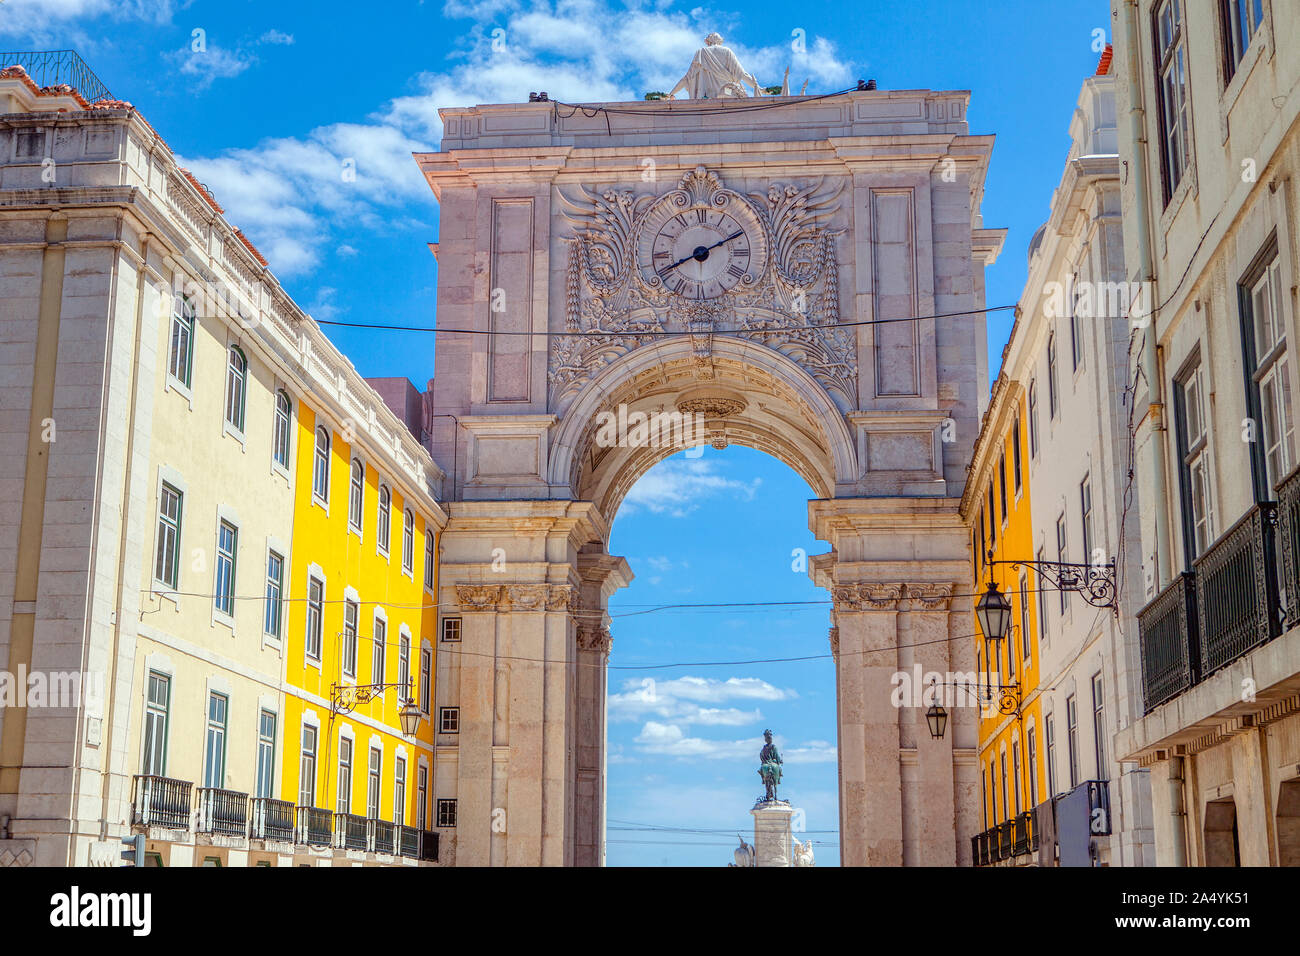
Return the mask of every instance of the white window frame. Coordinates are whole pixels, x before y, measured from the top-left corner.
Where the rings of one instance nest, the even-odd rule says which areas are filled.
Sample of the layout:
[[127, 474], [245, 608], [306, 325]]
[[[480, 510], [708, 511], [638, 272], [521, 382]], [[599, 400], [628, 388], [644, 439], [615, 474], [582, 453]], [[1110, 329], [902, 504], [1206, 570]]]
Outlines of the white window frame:
[[[364, 515], [364, 499], [366, 464], [359, 456], [353, 456], [349, 469], [349, 489], [348, 522], [349, 530], [357, 534], [359, 538], [363, 536]], [[359, 467], [360, 472], [359, 481], [357, 472]]]
[[238, 345], [230, 344], [227, 348], [227, 360], [224, 399], [223, 430], [242, 442], [244, 438], [247, 407], [247, 395], [249, 375], [249, 364], [247, 356]]
[[[312, 500], [325, 508], [327, 515], [329, 508], [329, 496], [332, 467], [332, 434], [329, 426], [318, 423], [314, 433], [312, 480]], [[322, 450], [322, 435], [324, 439], [324, 446]]]
[[376, 553], [388, 560], [390, 552], [391, 530], [392, 493], [387, 483], [381, 481], [378, 487], [377, 498]]
[[[286, 476], [291, 475], [293, 450], [293, 416], [294, 402], [285, 389], [279, 387], [274, 394], [272, 441], [272, 467]], [[283, 461], [279, 458], [283, 447]]]
[[[306, 594], [306, 612], [304, 616], [304, 655], [308, 664], [320, 669], [323, 653], [324, 622], [323, 620], [326, 603], [326, 578], [318, 566], [312, 565], [308, 570]], [[313, 610], [312, 587], [313, 583], [319, 584], [320, 594], [318, 607], [315, 612], [316, 627], [312, 627]], [[313, 654], [313, 642], [316, 646]]]

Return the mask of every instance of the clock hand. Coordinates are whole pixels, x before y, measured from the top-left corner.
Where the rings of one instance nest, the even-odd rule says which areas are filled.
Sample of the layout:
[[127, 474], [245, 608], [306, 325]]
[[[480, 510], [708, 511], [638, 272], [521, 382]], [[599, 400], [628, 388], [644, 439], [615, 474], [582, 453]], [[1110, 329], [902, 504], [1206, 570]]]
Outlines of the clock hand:
[[668, 272], [693, 259], [702, 262], [706, 260], [710, 251], [744, 234], [743, 229], [707, 247], [698, 247], [689, 255], [673, 263], [658, 273], [663, 276]]

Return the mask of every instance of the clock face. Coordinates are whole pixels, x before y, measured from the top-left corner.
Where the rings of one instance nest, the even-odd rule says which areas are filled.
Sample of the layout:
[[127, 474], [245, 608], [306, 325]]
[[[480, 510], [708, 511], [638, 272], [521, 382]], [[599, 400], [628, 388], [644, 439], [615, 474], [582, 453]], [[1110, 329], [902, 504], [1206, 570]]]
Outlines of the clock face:
[[742, 282], [753, 283], [760, 258], [761, 231], [748, 215], [725, 208], [696, 206], [663, 217], [651, 226], [643, 236], [640, 250], [643, 273], [649, 283], [690, 299], [711, 299], [729, 291]]

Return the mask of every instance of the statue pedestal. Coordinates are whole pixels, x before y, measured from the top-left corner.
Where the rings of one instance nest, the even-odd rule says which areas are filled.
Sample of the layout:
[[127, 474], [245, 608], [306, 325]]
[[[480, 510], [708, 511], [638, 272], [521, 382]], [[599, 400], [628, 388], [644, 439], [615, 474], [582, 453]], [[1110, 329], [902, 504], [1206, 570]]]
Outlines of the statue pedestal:
[[792, 863], [792, 819], [795, 809], [784, 801], [760, 801], [751, 809], [755, 822], [754, 841], [756, 867], [790, 867]]

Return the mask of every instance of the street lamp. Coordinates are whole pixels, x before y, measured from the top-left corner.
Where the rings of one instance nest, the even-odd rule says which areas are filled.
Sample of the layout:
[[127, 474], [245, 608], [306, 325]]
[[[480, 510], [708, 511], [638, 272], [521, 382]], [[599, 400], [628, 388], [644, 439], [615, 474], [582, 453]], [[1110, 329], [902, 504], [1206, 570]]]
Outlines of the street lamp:
[[413, 698], [409, 696], [409, 681], [407, 687], [408, 695], [399, 711], [399, 719], [404, 737], [415, 737], [421, 716], [421, 712]]
[[995, 652], [999, 642], [1006, 637], [1010, 627], [1012, 612], [1011, 604], [1005, 595], [990, 581], [985, 592], [976, 604], [976, 615], [986, 640], [994, 642]]
[[413, 697], [411, 690], [411, 680], [403, 682], [378, 683], [355, 685], [334, 683], [331, 688], [331, 723], [335, 716], [349, 713], [360, 705], [368, 703], [389, 688], [403, 688], [405, 692], [398, 714], [402, 732], [405, 737], [415, 737], [422, 714]]
[[945, 733], [948, 717], [946, 709], [939, 704], [938, 692], [936, 682], [932, 680], [932, 704], [927, 710], [925, 716], [932, 738], [937, 739], [942, 739]]

